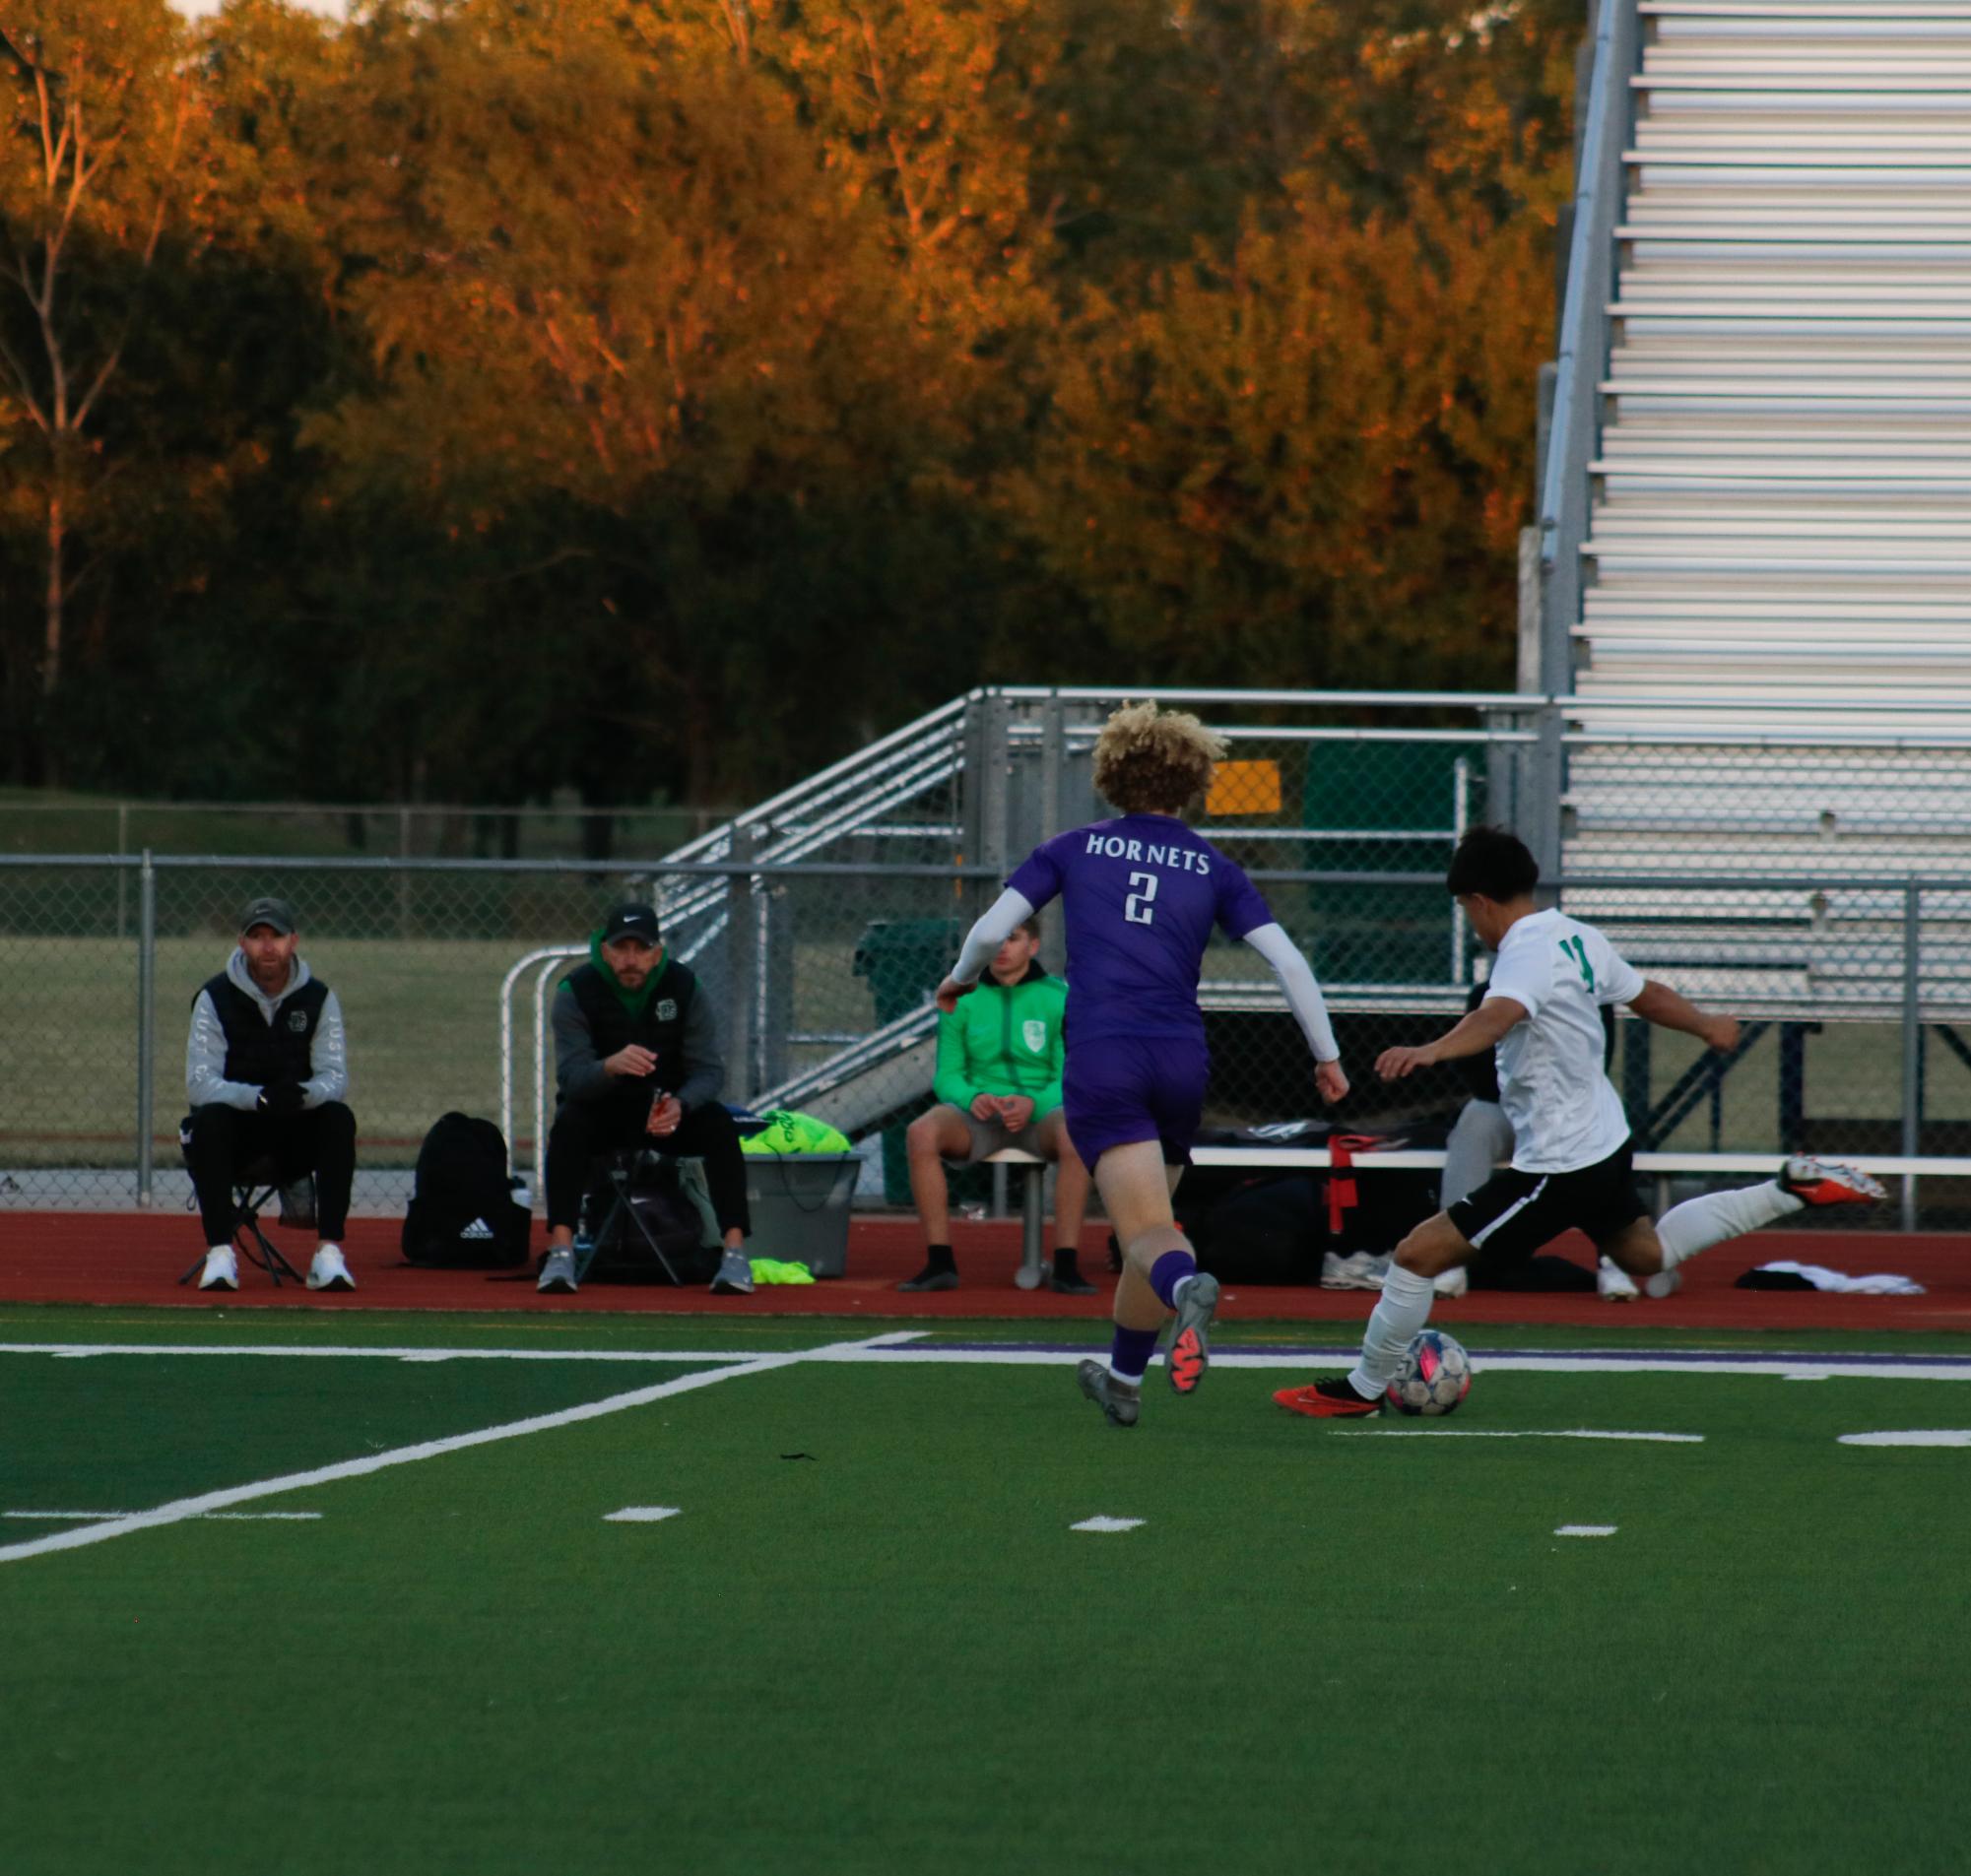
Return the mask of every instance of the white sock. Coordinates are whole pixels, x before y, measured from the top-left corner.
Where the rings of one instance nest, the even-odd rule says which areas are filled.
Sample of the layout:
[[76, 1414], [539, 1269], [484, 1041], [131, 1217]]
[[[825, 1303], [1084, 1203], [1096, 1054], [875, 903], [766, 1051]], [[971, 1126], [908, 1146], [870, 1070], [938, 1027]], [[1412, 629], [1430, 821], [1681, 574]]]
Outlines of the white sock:
[[1367, 1324], [1360, 1360], [1347, 1379], [1356, 1391], [1368, 1400], [1379, 1396], [1398, 1371], [1405, 1351], [1428, 1319], [1434, 1295], [1433, 1279], [1411, 1271], [1392, 1262], [1378, 1302]]
[[1185, 1291], [1194, 1280], [1197, 1273], [1195, 1272], [1178, 1280], [1172, 1287], [1172, 1309], [1180, 1307]]
[[1777, 1221], [1781, 1217], [1805, 1208], [1805, 1201], [1773, 1183], [1710, 1194], [1680, 1203], [1664, 1214], [1655, 1227], [1663, 1247], [1665, 1270], [1671, 1269], [1714, 1245]]
[[230, 1252], [233, 1247], [230, 1244], [209, 1245], [208, 1256], [216, 1255], [222, 1253]]
[[1140, 1391], [1144, 1379], [1143, 1375], [1127, 1376], [1120, 1373], [1110, 1365], [1109, 1372], [1112, 1383], [1131, 1391]]

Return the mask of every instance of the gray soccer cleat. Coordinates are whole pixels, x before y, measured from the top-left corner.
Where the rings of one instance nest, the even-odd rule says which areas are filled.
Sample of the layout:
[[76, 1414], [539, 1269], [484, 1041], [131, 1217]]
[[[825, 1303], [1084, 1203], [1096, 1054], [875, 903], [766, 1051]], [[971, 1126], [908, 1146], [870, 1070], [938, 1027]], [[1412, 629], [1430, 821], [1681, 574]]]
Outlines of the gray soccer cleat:
[[1166, 1358], [1166, 1373], [1173, 1391], [1187, 1395], [1198, 1390], [1209, 1363], [1208, 1330], [1215, 1311], [1220, 1287], [1216, 1277], [1200, 1270], [1185, 1283], [1177, 1311], [1172, 1339]]
[[551, 1250], [544, 1263], [537, 1285], [537, 1292], [548, 1294], [574, 1294], [577, 1289], [573, 1253], [570, 1248], [563, 1247]]
[[751, 1263], [743, 1250], [735, 1248], [724, 1251], [718, 1271], [710, 1286], [713, 1294], [753, 1294], [755, 1286]]
[[1110, 1424], [1122, 1428], [1135, 1427], [1140, 1416], [1141, 1389], [1127, 1389], [1116, 1380], [1104, 1363], [1089, 1357], [1080, 1362], [1077, 1369], [1078, 1382], [1084, 1395], [1101, 1407]]

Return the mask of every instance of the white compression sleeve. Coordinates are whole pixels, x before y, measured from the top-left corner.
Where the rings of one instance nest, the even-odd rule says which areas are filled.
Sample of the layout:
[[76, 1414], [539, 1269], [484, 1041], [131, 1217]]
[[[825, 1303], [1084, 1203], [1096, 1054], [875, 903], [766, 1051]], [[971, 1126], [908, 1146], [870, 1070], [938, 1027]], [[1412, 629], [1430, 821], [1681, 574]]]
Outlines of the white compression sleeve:
[[952, 974], [953, 981], [966, 986], [976, 983], [1002, 944], [1034, 911], [1032, 904], [1020, 893], [1009, 887], [976, 923], [967, 936]]
[[1665, 1269], [1671, 1269], [1712, 1246], [1759, 1228], [1804, 1208], [1804, 1201], [1774, 1183], [1714, 1193], [1678, 1203], [1664, 1214], [1655, 1227], [1663, 1249]]
[[1317, 1062], [1337, 1061], [1340, 1054], [1323, 997], [1309, 963], [1291, 938], [1277, 922], [1246, 933], [1245, 939], [1273, 969]]
[[1367, 1324], [1360, 1360], [1347, 1378], [1357, 1393], [1366, 1398], [1377, 1398], [1397, 1373], [1410, 1343], [1426, 1324], [1434, 1297], [1433, 1279], [1417, 1275], [1392, 1262], [1379, 1300]]

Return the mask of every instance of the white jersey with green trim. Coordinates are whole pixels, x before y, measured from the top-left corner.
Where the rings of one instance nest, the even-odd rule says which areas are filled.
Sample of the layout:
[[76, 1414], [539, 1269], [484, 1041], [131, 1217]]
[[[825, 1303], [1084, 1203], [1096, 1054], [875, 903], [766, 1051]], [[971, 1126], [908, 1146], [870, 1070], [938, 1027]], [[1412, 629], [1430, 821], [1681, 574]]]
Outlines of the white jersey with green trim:
[[1529, 1012], [1495, 1045], [1500, 1101], [1515, 1133], [1514, 1169], [1534, 1173], [1565, 1173], [1594, 1165], [1615, 1151], [1630, 1134], [1621, 1100], [1604, 1069], [1606, 1040], [1600, 1010], [1603, 1004], [1629, 1003], [1643, 992], [1644, 980], [1598, 930], [1552, 909], [1519, 919], [1503, 937], [1486, 989], [1486, 1001], [1508, 997]]

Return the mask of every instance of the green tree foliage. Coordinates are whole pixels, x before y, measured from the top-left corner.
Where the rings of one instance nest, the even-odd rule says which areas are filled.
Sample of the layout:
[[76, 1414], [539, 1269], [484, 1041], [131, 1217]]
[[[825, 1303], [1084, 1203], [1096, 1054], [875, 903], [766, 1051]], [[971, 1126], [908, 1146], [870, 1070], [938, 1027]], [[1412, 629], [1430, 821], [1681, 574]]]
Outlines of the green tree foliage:
[[[275, 0], [237, 0], [194, 32], [153, 0], [30, 0], [0, 48], [14, 117], [1, 192], [0, 640], [14, 769], [178, 793], [506, 799], [572, 785], [591, 801], [728, 798], [775, 784], [972, 681], [1027, 679], [1342, 684], [1501, 682], [1511, 670], [1514, 537], [1528, 503], [1534, 370], [1549, 345], [1552, 219], [1567, 182], [1567, 106], [1579, 16], [1561, 0], [378, 0], [339, 27]], [[63, 285], [44, 317], [38, 285], [52, 243]]]

